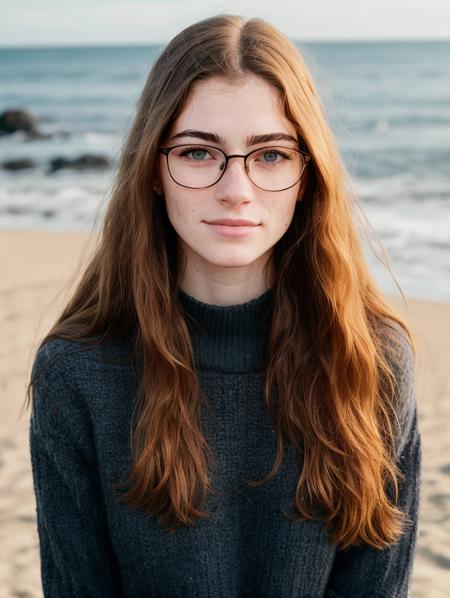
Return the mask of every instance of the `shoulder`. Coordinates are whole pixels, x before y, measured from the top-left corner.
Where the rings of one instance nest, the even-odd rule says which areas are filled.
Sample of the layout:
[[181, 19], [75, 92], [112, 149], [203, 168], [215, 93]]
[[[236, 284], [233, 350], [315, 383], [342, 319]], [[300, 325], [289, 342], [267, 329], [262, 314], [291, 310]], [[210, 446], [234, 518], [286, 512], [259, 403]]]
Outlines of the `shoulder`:
[[417, 407], [415, 387], [415, 353], [410, 338], [402, 326], [393, 320], [384, 319], [380, 326], [380, 336], [386, 360], [391, 369], [394, 376], [394, 394], [392, 401], [398, 423], [397, 455], [400, 453], [408, 439], [417, 427]]
[[410, 383], [414, 376], [415, 362], [414, 350], [410, 338], [402, 326], [397, 322], [393, 320], [384, 319], [379, 325], [379, 332], [385, 357], [393, 371], [395, 375], [397, 383], [401, 386]]
[[54, 430], [58, 429], [62, 430], [74, 423], [80, 428], [83, 422], [88, 425], [93, 416], [94, 404], [106, 397], [111, 401], [117, 388], [119, 388], [123, 380], [129, 381], [134, 371], [130, 366], [129, 351], [129, 345], [117, 339], [105, 341], [96, 346], [90, 346], [83, 342], [57, 338], [53, 338], [48, 340], [38, 349], [33, 362], [31, 375], [32, 395], [32, 418], [42, 424], [42, 428], [48, 426]]
[[63, 377], [68, 381], [75, 379], [81, 370], [85, 371], [90, 369], [126, 366], [132, 364], [132, 347], [130, 342], [117, 338], [110, 338], [94, 345], [84, 342], [59, 338], [51, 338], [38, 348], [35, 356], [32, 368], [32, 377], [39, 376], [45, 372], [47, 376]]

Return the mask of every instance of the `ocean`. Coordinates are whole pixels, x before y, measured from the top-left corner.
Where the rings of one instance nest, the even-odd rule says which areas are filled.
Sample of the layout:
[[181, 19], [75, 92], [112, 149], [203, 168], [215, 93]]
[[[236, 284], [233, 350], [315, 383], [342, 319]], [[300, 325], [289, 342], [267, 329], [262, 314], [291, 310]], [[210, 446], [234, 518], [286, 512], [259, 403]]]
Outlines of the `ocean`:
[[[363, 238], [367, 260], [378, 283], [386, 292], [398, 294], [394, 279], [379, 261], [379, 242], [386, 253], [393, 272], [402, 290], [410, 297], [435, 301], [450, 301], [450, 41], [403, 42], [296, 42], [311, 71], [326, 109], [326, 114], [375, 240], [370, 243]], [[87, 231], [98, 227], [107, 202], [122, 142], [132, 121], [136, 104], [149, 70], [161, 47], [156, 46], [32, 48], [0, 49], [0, 113], [9, 109], [25, 109], [39, 119], [38, 131], [53, 134], [52, 138], [28, 140], [21, 133], [0, 137], [0, 164], [13, 159], [30, 158], [36, 165], [31, 169], [15, 171], [0, 170], [0, 229], [36, 229], [58, 231]], [[64, 169], [49, 173], [49, 161], [57, 157], [72, 159], [87, 153], [101, 154], [110, 160], [111, 166], [105, 170], [76, 171]]]

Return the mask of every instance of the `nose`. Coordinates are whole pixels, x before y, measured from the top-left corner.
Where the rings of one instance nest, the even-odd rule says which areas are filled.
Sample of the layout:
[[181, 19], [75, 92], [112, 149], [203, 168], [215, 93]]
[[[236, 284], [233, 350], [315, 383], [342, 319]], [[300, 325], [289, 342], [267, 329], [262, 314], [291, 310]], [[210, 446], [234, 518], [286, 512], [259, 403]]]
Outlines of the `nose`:
[[216, 194], [219, 201], [223, 201], [235, 204], [243, 202], [251, 201], [253, 197], [253, 186], [247, 174], [243, 158], [239, 157], [234, 157], [229, 159], [226, 170], [222, 177], [216, 185]]

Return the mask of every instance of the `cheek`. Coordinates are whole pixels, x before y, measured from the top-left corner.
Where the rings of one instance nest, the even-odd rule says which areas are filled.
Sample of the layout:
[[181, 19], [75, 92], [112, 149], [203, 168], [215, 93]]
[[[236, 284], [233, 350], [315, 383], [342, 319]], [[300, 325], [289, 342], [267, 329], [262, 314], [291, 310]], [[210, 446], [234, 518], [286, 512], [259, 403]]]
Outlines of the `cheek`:
[[182, 203], [178, 197], [168, 194], [166, 194], [165, 198], [166, 208], [169, 219], [174, 227], [176, 229], [185, 222], [186, 216], [183, 211], [182, 207]]
[[160, 167], [162, 188], [165, 206], [168, 217], [172, 225], [181, 220], [182, 216], [182, 208], [180, 188], [174, 183], [169, 174], [165, 163], [161, 163]]
[[175, 229], [185, 228], [196, 222], [196, 216], [199, 210], [192, 198], [187, 197], [185, 193], [177, 189], [176, 191], [168, 191], [165, 195], [165, 203], [168, 216]]
[[271, 202], [268, 209], [268, 219], [269, 227], [278, 231], [286, 231], [289, 227], [292, 221], [297, 203], [297, 195], [293, 196], [290, 194], [286, 197], [276, 197]]

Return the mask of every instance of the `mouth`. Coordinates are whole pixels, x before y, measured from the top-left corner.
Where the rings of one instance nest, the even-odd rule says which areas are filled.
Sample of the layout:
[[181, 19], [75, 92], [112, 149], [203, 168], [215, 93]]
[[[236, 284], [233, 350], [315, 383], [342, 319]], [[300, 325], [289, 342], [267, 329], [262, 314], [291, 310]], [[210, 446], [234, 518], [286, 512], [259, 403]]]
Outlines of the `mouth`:
[[205, 222], [209, 227], [215, 233], [222, 236], [235, 238], [238, 237], [243, 237], [250, 234], [255, 233], [259, 229], [260, 225], [252, 223], [248, 225], [240, 224], [236, 224], [230, 225], [213, 222]]
[[226, 226], [232, 226], [234, 227], [239, 226], [252, 227], [259, 226], [258, 223], [252, 221], [239, 219], [240, 220], [224, 219], [209, 221], [203, 221], [206, 223], [211, 225]]

